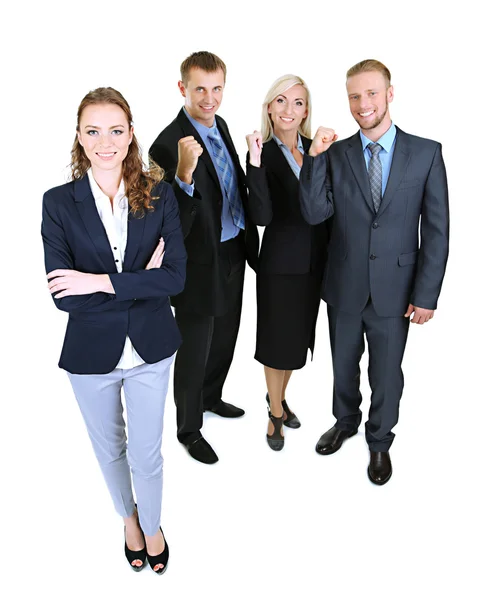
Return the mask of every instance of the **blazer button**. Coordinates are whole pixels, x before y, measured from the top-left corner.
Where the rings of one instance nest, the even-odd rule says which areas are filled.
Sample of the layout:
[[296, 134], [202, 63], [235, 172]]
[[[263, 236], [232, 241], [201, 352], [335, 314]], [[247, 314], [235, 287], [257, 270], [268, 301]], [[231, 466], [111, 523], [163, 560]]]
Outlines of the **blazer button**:
[[376, 223], [373, 223], [372, 227], [375, 229], [377, 229], [379, 227], [378, 223], [374, 222]]
[[193, 205], [191, 211], [191, 216], [194, 216], [196, 213], [196, 207], [197, 206]]
[[373, 253], [372, 255], [371, 253], [370, 258], [372, 260], [376, 259], [376, 257]]

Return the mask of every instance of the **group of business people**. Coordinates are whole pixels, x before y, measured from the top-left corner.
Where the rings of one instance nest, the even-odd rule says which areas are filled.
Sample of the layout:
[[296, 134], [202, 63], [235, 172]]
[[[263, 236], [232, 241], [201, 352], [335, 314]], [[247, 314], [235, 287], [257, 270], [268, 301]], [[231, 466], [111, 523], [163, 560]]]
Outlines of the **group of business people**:
[[[174, 380], [178, 438], [195, 460], [213, 464], [219, 458], [201, 433], [204, 410], [228, 418], [241, 417], [245, 411], [223, 400], [223, 386], [232, 362], [240, 322], [245, 263], [257, 272], [257, 329], [255, 358], [264, 365], [268, 394], [268, 445], [275, 451], [284, 447], [284, 427], [299, 428], [301, 423], [286, 401], [286, 389], [293, 370], [302, 368], [312, 347], [321, 296], [327, 303], [334, 376], [333, 411], [337, 423], [318, 440], [316, 452], [332, 455], [357, 431], [361, 420], [358, 364], [368, 341], [371, 406], [365, 429], [370, 452], [369, 479], [382, 486], [392, 475], [390, 454], [403, 386], [402, 361], [410, 322], [422, 324], [434, 317], [448, 256], [448, 199], [445, 169], [439, 143], [407, 134], [392, 123], [388, 106], [394, 94], [389, 70], [377, 60], [364, 60], [348, 70], [346, 83], [350, 108], [360, 131], [342, 142], [331, 128], [319, 127], [312, 140], [310, 91], [302, 79], [290, 74], [275, 80], [263, 102], [261, 129], [247, 136], [248, 151], [245, 177], [225, 121], [216, 114], [222, 100], [226, 76], [224, 61], [210, 52], [195, 52], [182, 63], [179, 87], [185, 104], [173, 122], [161, 132], [149, 150], [150, 166], [144, 166], [127, 101], [113, 88], [99, 88], [87, 94], [79, 106], [76, 135], [72, 151], [72, 181], [44, 194], [42, 228], [48, 285], [57, 307], [70, 313], [59, 366], [67, 371], [116, 510], [125, 522], [125, 555], [133, 570], [141, 570], [147, 560], [157, 575], [166, 572], [170, 551], [160, 526], [163, 463], [160, 448], [170, 367], [176, 352]], [[123, 386], [126, 401], [128, 444], [120, 395]], [[265, 226], [261, 250], [256, 225]]]

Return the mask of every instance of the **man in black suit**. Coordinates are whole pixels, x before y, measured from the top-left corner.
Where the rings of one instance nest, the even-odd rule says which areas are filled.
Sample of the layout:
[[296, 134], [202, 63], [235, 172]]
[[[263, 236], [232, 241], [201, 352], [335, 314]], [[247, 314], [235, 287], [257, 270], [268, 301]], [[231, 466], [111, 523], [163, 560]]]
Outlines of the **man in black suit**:
[[218, 460], [217, 455], [201, 434], [203, 411], [210, 411], [223, 417], [240, 417], [245, 411], [222, 400], [222, 389], [232, 361], [240, 322], [245, 260], [255, 269], [258, 250], [258, 232], [247, 218], [247, 195], [244, 175], [225, 121], [215, 114], [222, 100], [227, 68], [220, 58], [209, 52], [195, 52], [181, 64], [181, 79], [178, 84], [185, 103], [175, 120], [158, 136], [149, 151], [150, 157], [166, 171], [166, 179], [172, 183], [179, 205], [181, 221], [188, 256], [186, 286], [182, 293], [172, 299], [176, 320], [183, 337], [183, 343], [176, 357], [174, 376], [174, 395], [177, 408], [178, 438], [192, 457], [201, 462], [211, 464]]
[[327, 265], [323, 281], [322, 298], [327, 302], [334, 376], [333, 413], [337, 420], [335, 426], [321, 436], [315, 449], [320, 454], [332, 454], [340, 448], [344, 440], [356, 433], [361, 420], [359, 380], [359, 364], [367, 337], [369, 356], [369, 377], [372, 394], [366, 437], [370, 450], [369, 478], [374, 484], [383, 485], [390, 479], [392, 472], [389, 450], [394, 437], [392, 430], [398, 421], [399, 403], [403, 389], [402, 361], [410, 322], [422, 324], [433, 318], [444, 276], [448, 254], [449, 218], [446, 172], [439, 143], [407, 134], [392, 124], [388, 107], [394, 96], [389, 70], [378, 60], [365, 60], [352, 67], [347, 74], [347, 90], [351, 112], [361, 130], [348, 139], [335, 143], [337, 136], [332, 129], [319, 128], [303, 164], [300, 182], [301, 208], [304, 218], [313, 225], [334, 215]]

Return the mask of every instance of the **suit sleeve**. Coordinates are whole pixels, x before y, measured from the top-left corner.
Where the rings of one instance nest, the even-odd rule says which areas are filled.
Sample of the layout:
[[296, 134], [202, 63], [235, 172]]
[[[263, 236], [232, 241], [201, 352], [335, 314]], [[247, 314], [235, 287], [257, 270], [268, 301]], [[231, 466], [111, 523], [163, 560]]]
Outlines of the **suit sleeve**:
[[[43, 241], [46, 273], [59, 269], [74, 269], [74, 260], [65, 232], [63, 224], [58, 212], [55, 199], [48, 192], [44, 194], [43, 200], [41, 234]], [[58, 299], [52, 297], [57, 308], [66, 312], [77, 311], [89, 311], [96, 312], [115, 309], [115, 296], [102, 292], [97, 292], [92, 294], [69, 296]]]
[[119, 301], [165, 297], [179, 294], [184, 288], [186, 265], [186, 254], [180, 222], [178, 205], [171, 186], [164, 185], [163, 192], [159, 201], [164, 203], [163, 223], [160, 233], [165, 242], [165, 252], [161, 268], [155, 269], [142, 269], [137, 271], [116, 273], [109, 274], [115, 293], [115, 300]]
[[302, 215], [306, 222], [312, 225], [316, 225], [330, 218], [334, 213], [332, 187], [329, 169], [329, 160], [327, 152], [324, 152], [314, 158], [304, 153], [303, 164], [300, 174], [299, 197]]
[[162, 142], [156, 141], [151, 147], [149, 151], [149, 157], [165, 171], [165, 181], [171, 184], [179, 207], [179, 215], [184, 239], [189, 235], [196, 215], [198, 210], [198, 203], [202, 199], [195, 186], [193, 196], [186, 193], [178, 184], [175, 179], [178, 161], [176, 148], [174, 153], [167, 145]]
[[436, 309], [447, 263], [449, 248], [449, 211], [447, 177], [440, 144], [438, 144], [426, 182], [422, 204], [420, 235], [421, 242], [414, 288], [411, 303], [415, 306], [432, 310]]
[[272, 202], [268, 185], [266, 169], [263, 164], [259, 167], [252, 166], [249, 161], [249, 154], [247, 154], [247, 171], [246, 180], [248, 191], [248, 208], [250, 217], [254, 224], [262, 226], [266, 226], [271, 223], [273, 216]]

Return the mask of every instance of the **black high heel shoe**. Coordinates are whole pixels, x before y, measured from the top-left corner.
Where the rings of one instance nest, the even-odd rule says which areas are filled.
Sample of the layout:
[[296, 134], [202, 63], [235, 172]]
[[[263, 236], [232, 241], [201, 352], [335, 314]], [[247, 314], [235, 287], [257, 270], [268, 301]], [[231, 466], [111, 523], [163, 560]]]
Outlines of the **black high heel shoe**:
[[267, 432], [267, 442], [270, 448], [275, 451], [279, 451], [283, 449], [284, 445], [284, 438], [281, 432], [282, 427], [283, 423], [283, 415], [280, 417], [275, 417], [268, 409], [268, 415], [274, 427], [274, 431], [270, 436]]
[[[283, 409], [287, 416], [285, 420], [283, 421], [284, 425], [290, 428], [296, 429], [301, 427], [301, 423], [297, 416], [290, 410], [287, 403], [285, 399], [281, 401]], [[268, 393], [266, 395], [266, 400], [269, 407], [270, 405], [270, 401]]]
[[[146, 546], [141, 550], [132, 550], [128, 547], [126, 541], [126, 537], [125, 539], [125, 555], [132, 569], [137, 572], [141, 571], [144, 567], [147, 556]], [[140, 566], [133, 565], [132, 562], [139, 559], [142, 563]], [[125, 536], [126, 536], [126, 527], [125, 529]]]
[[[147, 553], [147, 559], [149, 564], [154, 572], [158, 575], [162, 575], [166, 570], [168, 565], [169, 557], [169, 548], [161, 527], [160, 526], [160, 530], [164, 538], [165, 546], [163, 552], [155, 556], [153, 556]], [[154, 567], [159, 564], [164, 564], [163, 568], [156, 570], [155, 571]]]

